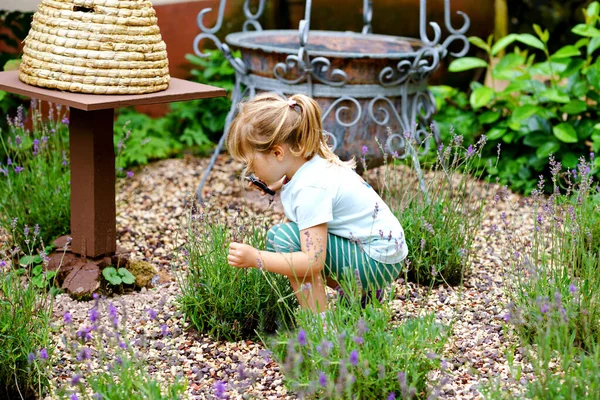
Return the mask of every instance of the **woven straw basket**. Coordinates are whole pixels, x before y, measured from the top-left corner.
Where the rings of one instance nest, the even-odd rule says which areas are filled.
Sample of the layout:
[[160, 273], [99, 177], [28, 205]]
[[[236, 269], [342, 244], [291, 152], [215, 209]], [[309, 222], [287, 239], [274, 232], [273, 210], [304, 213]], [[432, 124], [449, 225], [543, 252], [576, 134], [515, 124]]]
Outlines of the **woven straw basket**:
[[139, 94], [155, 92], [167, 89], [170, 80], [166, 47], [160, 33], [155, 12], [149, 0], [42, 0], [33, 18], [31, 28], [25, 41], [19, 79], [25, 83], [36, 86], [81, 93], [100, 94]]

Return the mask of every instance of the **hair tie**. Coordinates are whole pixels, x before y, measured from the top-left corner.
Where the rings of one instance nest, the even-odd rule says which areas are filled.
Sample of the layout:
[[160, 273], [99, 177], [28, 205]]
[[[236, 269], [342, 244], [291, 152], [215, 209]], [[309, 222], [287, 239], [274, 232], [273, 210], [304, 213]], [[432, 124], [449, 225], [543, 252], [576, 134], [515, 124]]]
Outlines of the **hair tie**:
[[297, 105], [297, 104], [296, 100], [292, 99], [288, 99], [287, 103], [290, 108], [295, 108], [293, 107]]

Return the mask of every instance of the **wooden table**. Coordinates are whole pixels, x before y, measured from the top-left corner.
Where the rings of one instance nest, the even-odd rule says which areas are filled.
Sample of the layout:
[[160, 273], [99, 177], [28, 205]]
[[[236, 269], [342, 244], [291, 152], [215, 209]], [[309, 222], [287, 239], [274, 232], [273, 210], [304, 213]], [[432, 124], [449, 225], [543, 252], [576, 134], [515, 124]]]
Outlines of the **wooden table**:
[[18, 94], [70, 107], [69, 140], [70, 144], [71, 190], [71, 222], [72, 251], [85, 257], [95, 257], [115, 254], [116, 250], [115, 162], [113, 138], [114, 109], [119, 107], [172, 102], [226, 96], [226, 91], [220, 88], [172, 78], [168, 89], [160, 92], [140, 95], [101, 95], [81, 94], [41, 88], [25, 84], [18, 79], [18, 71], [0, 72], [0, 90]]

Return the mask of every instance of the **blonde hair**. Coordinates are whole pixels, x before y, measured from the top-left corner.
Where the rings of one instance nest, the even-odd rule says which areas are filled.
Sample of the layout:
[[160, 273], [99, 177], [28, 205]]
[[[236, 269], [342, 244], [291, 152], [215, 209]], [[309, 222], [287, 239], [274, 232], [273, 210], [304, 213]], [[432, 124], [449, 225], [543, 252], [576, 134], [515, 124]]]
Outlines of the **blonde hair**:
[[315, 100], [303, 94], [294, 94], [287, 100], [274, 93], [262, 93], [250, 100], [239, 104], [238, 114], [232, 123], [228, 133], [227, 142], [228, 151], [233, 158], [247, 165], [242, 175], [246, 175], [251, 166], [249, 161], [251, 153], [256, 152], [264, 153], [269, 151], [276, 145], [286, 144], [294, 156], [310, 159], [316, 154], [334, 164], [355, 168], [356, 164], [354, 158], [346, 162], [339, 159], [328, 146], [322, 127], [321, 116], [321, 108]]

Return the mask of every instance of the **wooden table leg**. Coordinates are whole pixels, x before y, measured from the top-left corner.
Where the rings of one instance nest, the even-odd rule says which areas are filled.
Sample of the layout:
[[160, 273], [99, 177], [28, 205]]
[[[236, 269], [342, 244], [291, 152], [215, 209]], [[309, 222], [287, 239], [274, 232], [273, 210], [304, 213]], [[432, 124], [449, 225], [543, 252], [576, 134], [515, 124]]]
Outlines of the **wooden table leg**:
[[115, 157], [113, 139], [113, 127], [114, 109], [109, 109], [94, 111], [84, 111], [70, 107], [70, 136], [71, 202], [71, 224], [72, 252], [88, 257], [94, 257], [114, 254], [116, 250], [116, 217], [115, 194]]

